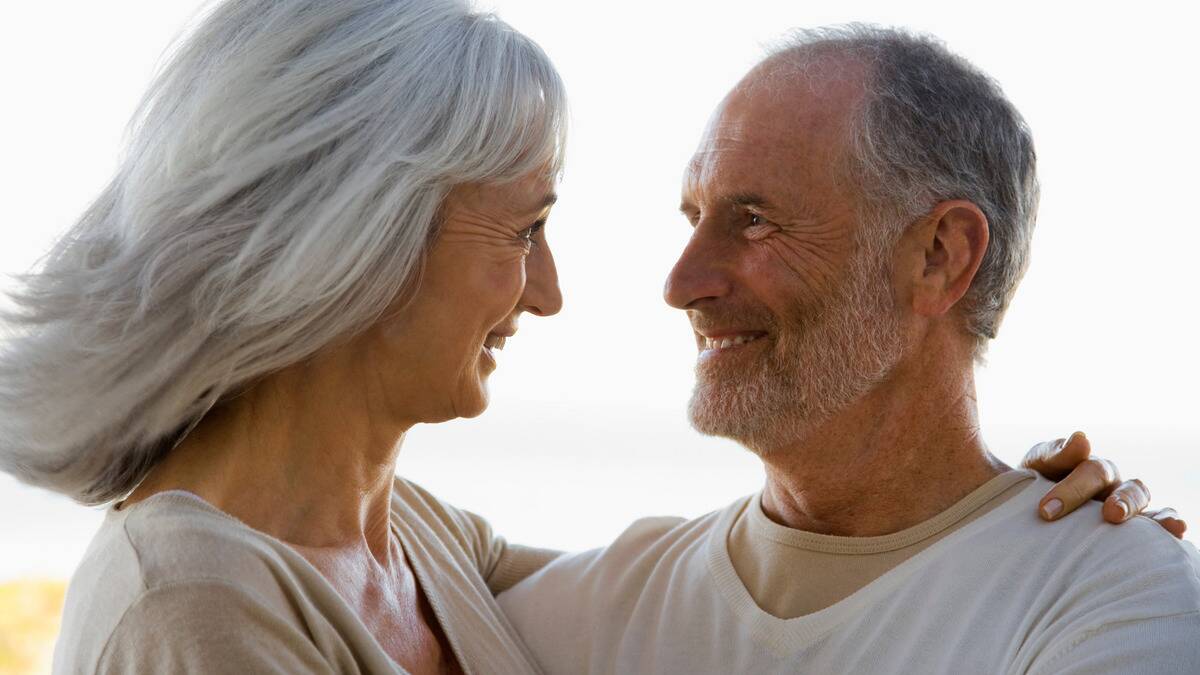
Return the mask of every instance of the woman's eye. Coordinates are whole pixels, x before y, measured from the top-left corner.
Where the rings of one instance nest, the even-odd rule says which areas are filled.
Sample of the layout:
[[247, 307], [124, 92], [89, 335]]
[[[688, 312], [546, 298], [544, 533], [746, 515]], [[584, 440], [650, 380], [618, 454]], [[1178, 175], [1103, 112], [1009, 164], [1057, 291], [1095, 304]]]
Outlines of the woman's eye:
[[756, 226], [766, 224], [767, 220], [760, 215], [751, 213], [753, 214], [750, 214], [749, 223], [752, 226]]
[[518, 238], [523, 242], [530, 246], [536, 246], [537, 244], [535, 237], [538, 232], [542, 229], [545, 224], [545, 219], [538, 221], [518, 234]]

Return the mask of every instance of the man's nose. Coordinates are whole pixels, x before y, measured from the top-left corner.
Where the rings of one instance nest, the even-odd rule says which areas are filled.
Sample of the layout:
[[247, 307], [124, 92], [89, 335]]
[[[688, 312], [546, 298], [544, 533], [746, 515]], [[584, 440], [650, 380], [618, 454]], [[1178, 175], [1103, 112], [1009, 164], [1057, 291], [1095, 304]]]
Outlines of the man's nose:
[[556, 314], [561, 310], [563, 302], [554, 260], [549, 248], [544, 246], [526, 259], [526, 284], [520, 307], [525, 311], [540, 316], [550, 316]]
[[689, 309], [702, 300], [726, 296], [730, 290], [730, 281], [727, 273], [728, 251], [722, 250], [721, 242], [701, 223], [694, 230], [691, 238], [669, 275], [664, 288], [664, 298], [670, 306], [680, 309]]

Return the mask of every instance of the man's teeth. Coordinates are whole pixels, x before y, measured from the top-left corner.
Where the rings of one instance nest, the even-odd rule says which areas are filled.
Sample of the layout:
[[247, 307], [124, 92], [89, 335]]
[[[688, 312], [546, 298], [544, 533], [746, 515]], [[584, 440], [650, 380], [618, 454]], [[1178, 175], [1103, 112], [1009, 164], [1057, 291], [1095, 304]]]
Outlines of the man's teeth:
[[757, 334], [743, 334], [745, 335], [726, 336], [718, 338], [705, 338], [705, 350], [718, 350], [747, 343], [757, 339], [762, 336]]
[[502, 350], [504, 346], [506, 338], [502, 336], [489, 335], [485, 340], [484, 346], [489, 349]]

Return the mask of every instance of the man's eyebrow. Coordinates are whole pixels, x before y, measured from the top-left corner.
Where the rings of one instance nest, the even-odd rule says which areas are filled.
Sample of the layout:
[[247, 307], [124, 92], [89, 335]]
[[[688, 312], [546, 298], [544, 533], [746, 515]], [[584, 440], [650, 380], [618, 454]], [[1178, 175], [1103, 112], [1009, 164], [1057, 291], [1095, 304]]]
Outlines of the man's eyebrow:
[[[771, 202], [761, 195], [754, 193], [736, 193], [725, 198], [725, 200], [734, 206], [744, 208], [748, 207], [766, 210], [771, 210], [774, 208]], [[692, 211], [696, 210], [695, 205], [690, 202], [685, 200], [680, 204], [679, 209], [685, 215]]]
[[751, 207], [769, 210], [774, 208], [770, 201], [758, 194], [754, 193], [739, 193], [728, 196], [727, 201], [738, 207]]

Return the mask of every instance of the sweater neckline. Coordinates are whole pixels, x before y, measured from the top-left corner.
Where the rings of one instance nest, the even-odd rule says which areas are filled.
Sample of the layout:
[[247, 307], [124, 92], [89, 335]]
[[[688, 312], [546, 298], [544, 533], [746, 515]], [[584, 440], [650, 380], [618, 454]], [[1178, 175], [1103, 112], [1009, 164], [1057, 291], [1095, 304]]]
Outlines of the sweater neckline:
[[[1019, 474], [1019, 479], [1034, 478], [1024, 488], [1000, 505], [914, 555], [842, 600], [816, 612], [789, 619], [781, 619], [762, 610], [754, 600], [734, 569], [728, 549], [729, 536], [736, 521], [748, 509], [759, 503], [759, 494], [743, 498], [722, 512], [706, 543], [708, 570], [719, 592], [756, 641], [768, 648], [779, 657], [786, 657], [810, 645], [899, 586], [917, 570], [940, 556], [957, 541], [1029, 507], [1031, 500], [1036, 501], [1038, 487], [1047, 488], [1051, 484], [1031, 471], [1019, 469], [996, 478]], [[934, 518], [895, 534], [900, 535], [936, 520], [940, 523], [942, 515], [959, 505], [960, 501]], [[771, 522], [789, 535], [827, 536], [795, 531]], [[1014, 485], [1018, 475], [1004, 481], [1005, 489]], [[976, 496], [977, 490], [963, 500]]]
[[1014, 486], [1033, 477], [1028, 470], [1015, 469], [993, 477], [947, 508], [930, 518], [897, 532], [882, 535], [858, 537], [822, 534], [789, 528], [768, 519], [762, 507], [762, 492], [756, 493], [743, 513], [754, 535], [785, 546], [816, 552], [843, 555], [868, 555], [894, 551], [914, 545], [948, 529]]

